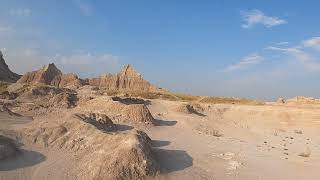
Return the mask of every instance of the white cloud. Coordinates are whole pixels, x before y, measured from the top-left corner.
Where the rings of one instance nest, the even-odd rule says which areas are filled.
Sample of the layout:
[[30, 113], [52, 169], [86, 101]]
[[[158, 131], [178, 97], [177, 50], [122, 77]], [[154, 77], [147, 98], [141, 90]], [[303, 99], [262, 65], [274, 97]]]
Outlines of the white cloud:
[[258, 64], [265, 59], [261, 56], [257, 54], [252, 54], [250, 55], [249, 55], [241, 59], [238, 63], [227, 66], [223, 71], [224, 72], [229, 72], [243, 69], [248, 68], [248, 67], [253, 65]]
[[276, 47], [270, 46], [272, 47], [265, 48], [269, 50], [277, 51], [281, 52], [295, 58], [297, 60], [301, 63], [306, 70], [311, 71], [320, 71], [320, 62], [318, 62], [313, 54], [309, 53], [304, 49], [300, 46], [293, 47], [287, 48], [282, 48]]
[[0, 26], [0, 33], [3, 32], [7, 32], [12, 31], [12, 28], [9, 26]]
[[250, 28], [254, 26], [254, 25], [261, 24], [269, 28], [271, 27], [280, 25], [288, 23], [287, 22], [287, 21], [283, 19], [277, 17], [273, 17], [265, 15], [262, 11], [254, 9], [255, 10], [246, 11], [242, 11], [241, 14], [242, 17], [244, 22], [246, 23], [241, 26], [244, 28]]
[[12, 70], [18, 73], [23, 74], [27, 72], [36, 70], [49, 63], [55, 63], [63, 72], [68, 73], [76, 73], [82, 77], [86, 77], [97, 76], [101, 74], [109, 72], [114, 73], [120, 67], [119, 61], [119, 57], [111, 54], [105, 53], [100, 54], [84, 53], [76, 53], [68, 55], [46, 55], [40, 52], [40, 50], [28, 48], [24, 49], [8, 49], [2, 48], [5, 59], [8, 64]]
[[319, 50], [320, 50], [320, 37], [314, 37], [312, 38], [311, 38], [307, 40], [304, 41], [303, 44], [306, 48], [307, 47], [313, 48]]
[[64, 65], [88, 65], [98, 63], [107, 63], [115, 65], [118, 64], [119, 59], [118, 57], [111, 54], [92, 55], [91, 53], [85, 53], [87, 54], [82, 53], [80, 54], [74, 54], [67, 56], [56, 55], [55, 59], [61, 64]]
[[26, 17], [31, 15], [32, 14], [32, 10], [28, 8], [19, 8], [17, 9], [11, 9], [9, 12], [9, 14], [15, 16], [19, 16]]

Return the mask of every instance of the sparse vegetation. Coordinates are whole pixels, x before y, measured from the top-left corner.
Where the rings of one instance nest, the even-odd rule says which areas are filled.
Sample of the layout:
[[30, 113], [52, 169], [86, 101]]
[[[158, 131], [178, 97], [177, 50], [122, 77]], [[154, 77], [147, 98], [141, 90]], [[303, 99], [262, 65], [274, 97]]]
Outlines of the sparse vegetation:
[[246, 99], [242, 98], [224, 97], [205, 97], [198, 101], [201, 103], [219, 104], [235, 104], [252, 105], [264, 105], [264, 103], [256, 100]]
[[264, 102], [262, 102], [255, 100], [239, 98], [225, 97], [207, 97], [195, 96], [183, 94], [174, 93], [166, 92], [162, 92], [134, 91], [126, 91], [110, 90], [106, 90], [108, 96], [121, 96], [138, 97], [148, 99], [161, 99], [174, 101], [191, 102], [197, 103], [216, 104], [233, 104], [254, 105], [264, 105]]
[[180, 99], [178, 100], [183, 101], [190, 102], [199, 100], [201, 97], [200, 96], [196, 96], [181, 94], [175, 94], [173, 95], [177, 97], [177, 99]]

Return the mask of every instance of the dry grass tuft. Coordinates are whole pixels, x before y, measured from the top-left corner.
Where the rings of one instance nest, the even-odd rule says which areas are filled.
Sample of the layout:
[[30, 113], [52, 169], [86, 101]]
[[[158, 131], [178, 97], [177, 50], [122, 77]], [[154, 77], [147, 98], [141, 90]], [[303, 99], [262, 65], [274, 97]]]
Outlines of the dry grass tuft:
[[204, 97], [198, 102], [202, 103], [217, 104], [235, 104], [252, 105], [264, 105], [265, 103], [255, 100], [241, 98], [225, 97]]

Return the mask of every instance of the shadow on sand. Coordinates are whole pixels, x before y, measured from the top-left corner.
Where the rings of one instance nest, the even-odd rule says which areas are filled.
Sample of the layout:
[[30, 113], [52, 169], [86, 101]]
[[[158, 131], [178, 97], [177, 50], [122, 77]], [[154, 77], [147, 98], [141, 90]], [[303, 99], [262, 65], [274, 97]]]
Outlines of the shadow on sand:
[[171, 142], [169, 141], [153, 140], [152, 141], [152, 147], [161, 147], [170, 145]]
[[26, 150], [24, 149], [19, 149], [15, 157], [8, 158], [3, 160], [0, 160], [0, 171], [7, 171], [14, 170], [22, 168], [30, 167], [40, 163], [46, 160], [46, 157], [42, 154], [38, 152]]
[[155, 126], [173, 126], [177, 124], [177, 121], [169, 121], [157, 119], [155, 119]]
[[194, 111], [196, 112], [192, 112], [195, 114], [202, 117], [205, 117], [207, 115]]
[[134, 129], [134, 127], [132, 126], [127, 125], [123, 124], [116, 124], [115, 127], [115, 131], [126, 131]]
[[186, 151], [180, 150], [168, 150], [164, 149], [154, 148], [153, 150], [156, 156], [156, 158], [160, 165], [161, 169], [161, 173], [169, 173], [177, 171], [180, 171], [192, 166], [193, 166], [193, 159]]

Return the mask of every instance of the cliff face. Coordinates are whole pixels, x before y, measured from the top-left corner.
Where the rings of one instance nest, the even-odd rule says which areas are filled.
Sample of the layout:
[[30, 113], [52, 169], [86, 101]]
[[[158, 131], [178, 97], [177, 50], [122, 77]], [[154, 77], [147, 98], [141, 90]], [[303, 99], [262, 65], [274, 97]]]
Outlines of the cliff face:
[[74, 74], [63, 74], [54, 64], [50, 64], [45, 66], [41, 69], [37, 71], [29, 72], [24, 75], [17, 81], [18, 83], [37, 84], [43, 84], [50, 85], [58, 87], [70, 87], [68, 86], [78, 87], [82, 86], [84, 82]]
[[12, 72], [9, 68], [4, 59], [3, 56], [2, 52], [0, 50], [0, 81], [12, 82], [16, 82], [20, 77], [21, 76], [17, 74]]
[[93, 86], [102, 87], [106, 88], [110, 90], [119, 90], [140, 91], [156, 91], [157, 89], [156, 87], [152, 85], [147, 81], [143, 79], [142, 75], [135, 70], [131, 65], [125, 65], [121, 71], [116, 75], [106, 74], [108, 75], [101, 76], [97, 78], [89, 79], [89, 84]]

